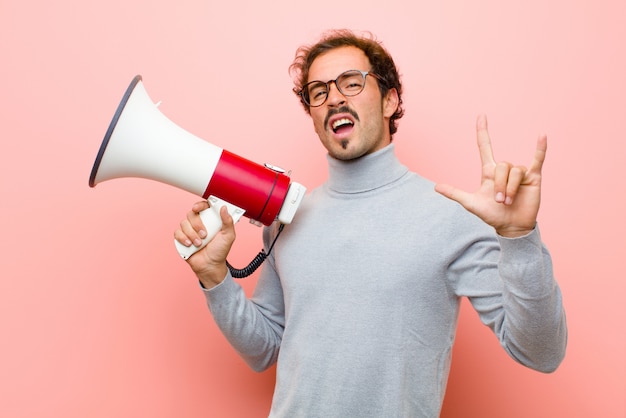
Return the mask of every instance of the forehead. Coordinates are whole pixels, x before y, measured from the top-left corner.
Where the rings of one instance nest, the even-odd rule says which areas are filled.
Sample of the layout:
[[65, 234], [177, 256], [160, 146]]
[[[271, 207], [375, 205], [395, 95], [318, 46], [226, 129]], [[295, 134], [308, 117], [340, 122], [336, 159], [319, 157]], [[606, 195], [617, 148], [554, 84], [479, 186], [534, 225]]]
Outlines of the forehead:
[[334, 79], [340, 74], [345, 71], [354, 69], [366, 71], [370, 70], [370, 64], [369, 60], [363, 51], [357, 47], [349, 46], [336, 48], [322, 54], [315, 59], [309, 68], [308, 81], [317, 80], [324, 81]]

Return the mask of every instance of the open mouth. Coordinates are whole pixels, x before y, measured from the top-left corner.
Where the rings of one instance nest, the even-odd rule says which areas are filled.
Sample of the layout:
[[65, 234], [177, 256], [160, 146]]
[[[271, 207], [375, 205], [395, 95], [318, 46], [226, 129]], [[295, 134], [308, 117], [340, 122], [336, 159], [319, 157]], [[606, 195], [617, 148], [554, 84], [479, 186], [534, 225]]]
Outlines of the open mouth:
[[347, 118], [340, 118], [333, 122], [331, 128], [332, 129], [334, 133], [338, 133], [349, 130], [350, 129], [354, 126], [354, 122], [351, 120]]

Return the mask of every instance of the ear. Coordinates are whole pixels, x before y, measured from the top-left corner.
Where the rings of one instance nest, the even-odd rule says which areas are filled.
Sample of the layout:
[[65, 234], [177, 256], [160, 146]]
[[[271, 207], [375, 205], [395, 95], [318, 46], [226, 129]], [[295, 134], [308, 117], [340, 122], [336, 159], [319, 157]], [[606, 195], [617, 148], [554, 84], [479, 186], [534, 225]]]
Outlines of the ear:
[[398, 107], [399, 103], [399, 99], [397, 91], [394, 87], [393, 89], [389, 89], [386, 95], [383, 99], [383, 113], [386, 118], [390, 118], [396, 111]]

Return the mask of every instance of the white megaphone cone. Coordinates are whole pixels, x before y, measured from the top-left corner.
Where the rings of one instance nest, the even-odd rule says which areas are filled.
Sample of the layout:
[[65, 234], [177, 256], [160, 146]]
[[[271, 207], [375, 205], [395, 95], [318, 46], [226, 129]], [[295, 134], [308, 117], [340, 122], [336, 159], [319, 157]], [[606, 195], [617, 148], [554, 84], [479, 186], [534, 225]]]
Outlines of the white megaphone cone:
[[145, 91], [141, 76], [136, 76], [126, 91], [103, 140], [90, 175], [89, 184], [92, 188], [100, 182], [116, 178], [137, 177], [159, 181], [188, 191], [209, 200], [212, 207], [200, 213], [208, 234], [200, 247], [186, 247], [175, 241], [179, 253], [185, 260], [206, 245], [220, 229], [222, 225], [218, 210], [225, 205], [236, 223], [242, 215], [267, 226], [276, 220], [283, 224], [291, 223], [307, 188], [291, 180], [282, 170], [270, 165], [260, 165], [238, 156], [193, 135], [176, 125], [161, 113]]

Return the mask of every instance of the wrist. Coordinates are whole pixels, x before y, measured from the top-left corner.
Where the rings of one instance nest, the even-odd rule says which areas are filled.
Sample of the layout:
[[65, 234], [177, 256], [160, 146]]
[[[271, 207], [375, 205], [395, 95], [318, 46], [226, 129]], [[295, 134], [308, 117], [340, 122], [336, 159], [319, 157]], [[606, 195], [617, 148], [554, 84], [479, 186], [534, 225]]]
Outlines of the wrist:
[[525, 228], [506, 228], [496, 229], [496, 233], [500, 236], [506, 238], [517, 238], [525, 236], [531, 233], [535, 228], [535, 227], [529, 229]]
[[222, 283], [225, 279], [228, 273], [228, 268], [225, 264], [200, 272], [196, 272], [196, 275], [202, 287], [208, 290]]

